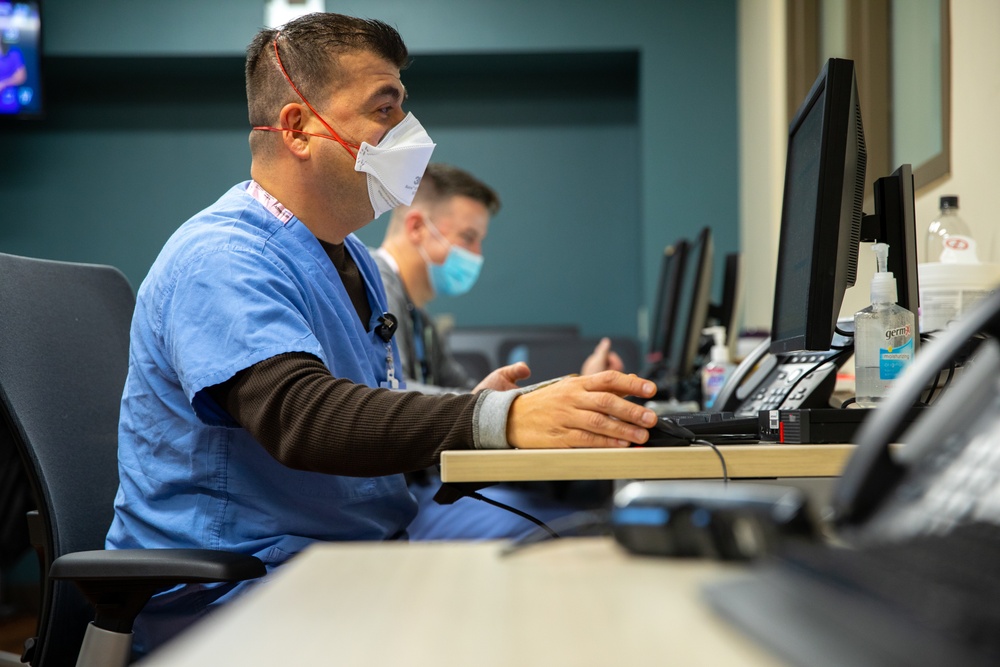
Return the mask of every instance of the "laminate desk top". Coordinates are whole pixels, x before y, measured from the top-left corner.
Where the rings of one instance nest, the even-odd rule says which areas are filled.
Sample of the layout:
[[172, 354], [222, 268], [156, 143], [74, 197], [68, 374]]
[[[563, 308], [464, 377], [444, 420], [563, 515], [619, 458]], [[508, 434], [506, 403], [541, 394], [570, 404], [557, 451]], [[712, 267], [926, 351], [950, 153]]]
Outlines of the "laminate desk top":
[[[716, 452], [705, 446], [612, 449], [536, 450], [488, 450], [479, 451], [455, 450], [443, 452], [441, 456], [441, 477], [443, 482], [486, 482], [630, 479], [717, 479], [722, 477], [722, 465]], [[775, 444], [752, 444], [748, 445], [721, 445], [719, 450], [725, 459], [729, 478], [820, 477], [838, 477], [855, 447], [849, 444], [801, 445]]]
[[740, 566], [705, 560], [681, 560], [631, 556], [609, 538], [565, 538], [501, 556], [502, 542], [358, 543], [313, 545], [267, 580], [140, 663], [144, 667], [202, 667], [206, 665], [344, 665], [460, 667], [560, 666], [587, 667], [666, 665], [763, 667], [784, 664], [713, 614], [701, 596], [701, 585], [743, 572]]

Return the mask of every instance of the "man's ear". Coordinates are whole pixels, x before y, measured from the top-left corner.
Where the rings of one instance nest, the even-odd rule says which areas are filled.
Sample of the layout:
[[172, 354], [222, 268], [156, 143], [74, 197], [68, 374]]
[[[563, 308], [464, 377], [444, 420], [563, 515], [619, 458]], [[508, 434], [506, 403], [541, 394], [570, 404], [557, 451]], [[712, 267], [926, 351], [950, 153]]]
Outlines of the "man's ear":
[[419, 209], [414, 207], [409, 209], [406, 213], [403, 221], [404, 233], [411, 244], [416, 245], [420, 245], [426, 232], [425, 214]]
[[[279, 114], [279, 127], [291, 130], [304, 130], [306, 117], [303, 111], [303, 105], [296, 103], [289, 103], [282, 108]], [[307, 159], [310, 153], [309, 136], [300, 132], [286, 131], [282, 133], [282, 141], [288, 150], [301, 159]]]

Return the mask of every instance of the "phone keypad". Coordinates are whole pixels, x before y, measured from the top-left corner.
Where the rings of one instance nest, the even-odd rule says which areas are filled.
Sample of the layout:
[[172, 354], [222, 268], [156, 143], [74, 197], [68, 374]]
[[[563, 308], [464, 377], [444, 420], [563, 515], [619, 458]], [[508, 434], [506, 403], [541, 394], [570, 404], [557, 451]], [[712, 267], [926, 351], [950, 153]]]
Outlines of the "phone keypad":
[[[815, 402], [814, 394], [820, 385], [836, 372], [837, 364], [830, 359], [839, 351], [791, 355], [776, 366], [757, 390], [736, 411], [737, 416], [756, 416], [759, 411], [777, 409], [794, 409], [809, 407], [808, 403]], [[825, 401], [827, 397], [822, 397], [818, 400]]]

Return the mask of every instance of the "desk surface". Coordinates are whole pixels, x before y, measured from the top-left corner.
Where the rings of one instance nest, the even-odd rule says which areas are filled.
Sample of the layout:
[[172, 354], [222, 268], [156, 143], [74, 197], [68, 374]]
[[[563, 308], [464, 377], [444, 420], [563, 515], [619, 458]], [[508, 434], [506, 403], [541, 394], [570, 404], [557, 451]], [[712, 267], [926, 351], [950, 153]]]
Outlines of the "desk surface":
[[592, 667], [662, 665], [755, 667], [782, 663], [714, 615], [700, 597], [702, 583], [742, 571], [736, 566], [710, 561], [691, 561], [630, 556], [608, 538], [575, 538], [533, 546], [508, 556], [500, 556], [502, 543], [350, 543], [315, 545], [285, 566], [277, 574], [141, 663], [143, 667], [179, 667], [213, 665], [405, 665], [501, 667], [520, 665]]
[[[622, 479], [715, 479], [723, 477], [719, 457], [711, 448], [703, 446], [613, 449], [446, 451], [441, 455], [441, 477], [444, 482], [488, 482]], [[855, 446], [847, 444], [807, 445], [731, 445], [718, 447], [725, 459], [730, 478], [812, 477], [832, 477], [840, 474]]]

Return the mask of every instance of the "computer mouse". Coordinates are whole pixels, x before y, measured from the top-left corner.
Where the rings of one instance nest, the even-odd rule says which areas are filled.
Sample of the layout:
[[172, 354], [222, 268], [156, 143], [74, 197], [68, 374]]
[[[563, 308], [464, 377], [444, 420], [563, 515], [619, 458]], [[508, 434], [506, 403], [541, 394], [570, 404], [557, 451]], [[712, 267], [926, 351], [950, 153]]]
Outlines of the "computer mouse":
[[669, 418], [661, 417], [654, 426], [649, 429], [649, 438], [646, 443], [632, 446], [645, 447], [669, 447], [690, 445], [693, 440], [697, 439], [696, 435], [686, 428], [677, 424]]

